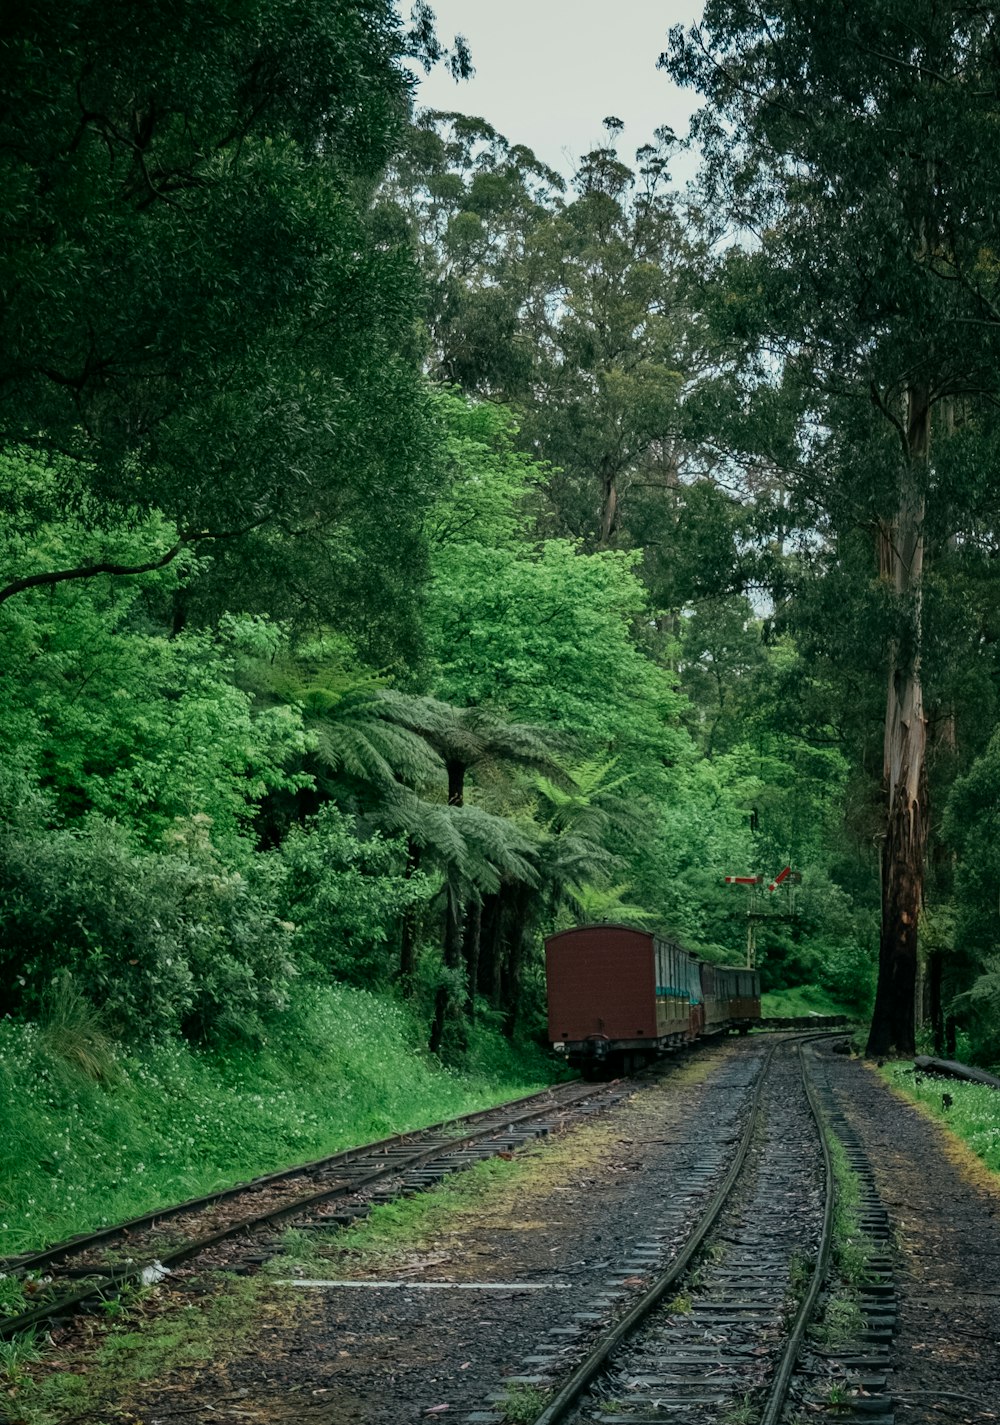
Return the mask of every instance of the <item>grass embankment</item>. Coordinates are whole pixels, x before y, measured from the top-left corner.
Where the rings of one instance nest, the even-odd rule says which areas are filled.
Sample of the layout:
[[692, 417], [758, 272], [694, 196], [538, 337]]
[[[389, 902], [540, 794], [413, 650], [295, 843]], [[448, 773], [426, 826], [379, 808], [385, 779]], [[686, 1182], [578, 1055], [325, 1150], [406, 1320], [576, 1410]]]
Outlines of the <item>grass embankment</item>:
[[333, 987], [316, 993], [261, 1047], [205, 1053], [176, 1042], [128, 1052], [108, 1045], [68, 1040], [36, 1025], [0, 1021], [0, 1255], [17, 1253], [347, 1146], [470, 1111], [544, 1085], [554, 1072], [540, 1052], [511, 1050], [498, 1036], [479, 1034], [464, 1070], [445, 1069], [420, 1050], [418, 1027], [402, 1005], [359, 990]]
[[822, 988], [814, 985], [802, 985], [762, 994], [762, 1014], [765, 1018], [803, 1016], [831, 1016], [846, 1015], [854, 1019], [855, 1014], [847, 1007], [834, 999]]
[[[1000, 1091], [983, 1085], [935, 1077], [926, 1077], [905, 1062], [887, 1063], [880, 1071], [894, 1089], [918, 1104], [926, 1114], [944, 1124], [964, 1148], [977, 1158], [993, 1173], [1000, 1174]], [[945, 1094], [951, 1102], [946, 1107]]]

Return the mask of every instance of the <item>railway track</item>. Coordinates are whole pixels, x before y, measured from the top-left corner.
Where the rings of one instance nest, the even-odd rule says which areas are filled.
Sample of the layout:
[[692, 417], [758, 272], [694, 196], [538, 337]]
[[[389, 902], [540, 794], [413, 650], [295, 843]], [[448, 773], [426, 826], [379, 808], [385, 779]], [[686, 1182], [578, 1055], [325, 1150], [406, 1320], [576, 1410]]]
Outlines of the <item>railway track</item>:
[[[665, 1263], [662, 1240], [641, 1243], [597, 1311], [579, 1311], [572, 1325], [556, 1327], [527, 1360], [524, 1374], [512, 1377], [469, 1422], [503, 1421], [508, 1390], [541, 1392], [547, 1399], [532, 1425], [773, 1425], [791, 1425], [828, 1418], [854, 1425], [891, 1425], [893, 1414], [887, 1390], [888, 1353], [894, 1310], [887, 1223], [859, 1145], [837, 1109], [813, 1052], [811, 1039], [778, 1042], [769, 1048], [752, 1090], [737, 1149], [720, 1181], [718, 1166], [724, 1137], [708, 1132], [700, 1181], [712, 1180], [711, 1196]], [[839, 1294], [831, 1264], [837, 1193], [827, 1134], [837, 1133], [849, 1168], [857, 1175], [859, 1227], [873, 1244], [863, 1279], [849, 1296]], [[695, 1182], [673, 1182], [663, 1209], [666, 1218], [690, 1198]], [[590, 1328], [586, 1355], [563, 1382], [568, 1348]], [[650, 1283], [628, 1306], [614, 1288], [642, 1273]], [[606, 1318], [593, 1339], [594, 1322]]]
[[30, 1309], [0, 1320], [0, 1339], [8, 1339], [87, 1309], [122, 1292], [125, 1288], [162, 1279], [177, 1266], [234, 1238], [250, 1238], [282, 1223], [320, 1222], [325, 1225], [345, 1225], [367, 1214], [374, 1205], [424, 1189], [445, 1176], [559, 1130], [591, 1112], [613, 1106], [629, 1088], [621, 1083], [579, 1085], [574, 1082], [415, 1132], [401, 1134], [292, 1168], [61, 1242], [41, 1251], [0, 1260], [0, 1272], [21, 1278], [35, 1296]]

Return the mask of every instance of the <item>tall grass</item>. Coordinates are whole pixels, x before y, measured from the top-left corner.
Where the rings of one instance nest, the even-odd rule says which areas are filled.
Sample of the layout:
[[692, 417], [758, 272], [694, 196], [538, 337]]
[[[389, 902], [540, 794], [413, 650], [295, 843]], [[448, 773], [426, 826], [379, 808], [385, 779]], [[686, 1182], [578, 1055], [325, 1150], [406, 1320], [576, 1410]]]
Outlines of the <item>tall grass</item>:
[[45, 999], [39, 1023], [40, 1033], [39, 1047], [42, 1055], [55, 1070], [78, 1074], [93, 1082], [110, 1083], [115, 1079], [117, 1072], [113, 1043], [106, 1030], [101, 1012], [80, 993], [70, 973], [64, 969], [56, 978]]
[[1000, 1091], [984, 1085], [924, 1076], [901, 1063], [888, 1063], [880, 1072], [896, 1088], [919, 1103], [947, 1125], [983, 1162], [992, 1172], [1000, 1173]]
[[201, 1054], [178, 1042], [125, 1053], [104, 1038], [98, 1020], [88, 1022], [68, 987], [42, 1024], [0, 1023], [0, 1254], [16, 1253], [349, 1145], [478, 1108], [543, 1084], [551, 1076], [542, 1054], [516, 1053], [495, 1044], [478, 1055], [481, 1067], [469, 1074], [443, 1068], [420, 1051], [418, 1028], [402, 1005], [361, 991], [340, 986], [308, 993], [263, 1048]]
[[764, 1017], [784, 1017], [818, 1015], [826, 1016], [847, 1015], [854, 1017], [851, 1011], [821, 987], [814, 985], [801, 985], [778, 991], [767, 992], [762, 995], [762, 1013]]

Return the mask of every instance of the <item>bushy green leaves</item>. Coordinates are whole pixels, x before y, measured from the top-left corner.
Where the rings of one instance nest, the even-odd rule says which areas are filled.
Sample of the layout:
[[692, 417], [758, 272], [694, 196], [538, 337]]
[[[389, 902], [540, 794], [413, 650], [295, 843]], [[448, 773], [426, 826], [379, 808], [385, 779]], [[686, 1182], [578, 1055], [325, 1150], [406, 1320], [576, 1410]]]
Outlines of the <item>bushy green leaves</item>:
[[371, 191], [400, 134], [413, 81], [402, 59], [411, 47], [388, 0], [272, 3], [266, 0], [208, 11], [192, 3], [138, 12], [91, 0], [18, 13], [5, 29], [0, 164], [8, 216], [0, 259], [0, 441], [75, 453], [86, 460], [77, 490], [58, 491], [64, 511], [75, 495], [77, 512], [95, 527], [159, 510], [187, 542], [275, 527], [303, 534], [364, 526], [377, 543], [377, 512], [407, 540], [419, 518], [425, 416], [414, 333], [417, 275], [407, 252], [370, 227]]
[[[212, 819], [214, 843], [235, 855], [257, 801], [270, 789], [295, 785], [283, 766], [306, 747], [301, 717], [286, 707], [252, 712], [252, 699], [232, 682], [237, 652], [244, 637], [253, 640], [260, 625], [234, 616], [223, 622], [217, 634], [191, 630], [171, 638], [161, 621], [183, 570], [177, 564], [139, 580], [98, 579], [62, 584], [50, 592], [30, 591], [3, 606], [5, 637], [0, 669], [7, 688], [6, 714], [0, 725], [0, 744], [51, 799], [53, 816], [72, 821], [91, 812], [122, 819], [142, 843], [155, 848], [177, 818], [201, 814]], [[38, 559], [37, 545], [78, 562], [105, 537], [65, 521], [36, 525], [31, 543], [16, 534], [0, 546], [14, 565]], [[170, 532], [155, 515], [133, 529], [117, 528], [110, 535], [125, 544], [170, 540]]]
[[376, 834], [361, 842], [345, 815], [329, 804], [302, 827], [293, 827], [280, 849], [281, 879], [280, 902], [287, 916], [294, 917], [296, 955], [302, 965], [311, 973], [369, 987], [387, 980], [391, 959], [387, 951], [395, 945], [403, 916], [427, 904], [436, 887], [433, 880], [417, 870], [407, 873], [405, 848]]
[[197, 817], [176, 825], [168, 846], [157, 852], [141, 851], [121, 826], [93, 816], [80, 830], [4, 832], [0, 840], [0, 923], [3, 929], [2, 972], [9, 1010], [37, 1010], [55, 974], [68, 970], [84, 993], [106, 1010], [109, 1024], [121, 1032], [162, 1036], [184, 1030], [195, 1036], [259, 1033], [262, 1017], [281, 1007], [293, 971], [290, 929], [278, 921], [261, 867], [257, 883], [221, 863], [208, 838], [208, 820]]

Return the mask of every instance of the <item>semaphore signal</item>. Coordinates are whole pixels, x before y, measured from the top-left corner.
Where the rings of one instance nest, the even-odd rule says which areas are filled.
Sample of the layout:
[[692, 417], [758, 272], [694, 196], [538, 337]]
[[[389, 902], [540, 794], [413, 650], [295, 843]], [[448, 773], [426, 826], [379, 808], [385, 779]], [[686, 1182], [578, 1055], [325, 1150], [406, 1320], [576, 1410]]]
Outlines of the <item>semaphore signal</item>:
[[[757, 887], [764, 885], [766, 878], [762, 876], [725, 876], [725, 884], [745, 885], [751, 888], [747, 912], [747, 952], [746, 963], [748, 968], [754, 967], [756, 962], [756, 922], [766, 920], [792, 921], [797, 917], [793, 905], [787, 915], [769, 911], [757, 910]], [[801, 880], [801, 873], [793, 871], [787, 864], [781, 871], [767, 886], [769, 893], [773, 892], [790, 877], [792, 884], [799, 884]]]
[[[763, 884], [765, 878], [761, 876], [725, 876], [725, 884], [737, 884], [754, 886]], [[793, 873], [790, 866], [785, 866], [782, 870], [768, 886], [768, 891], [772, 892], [790, 876], [796, 877], [800, 873]]]

